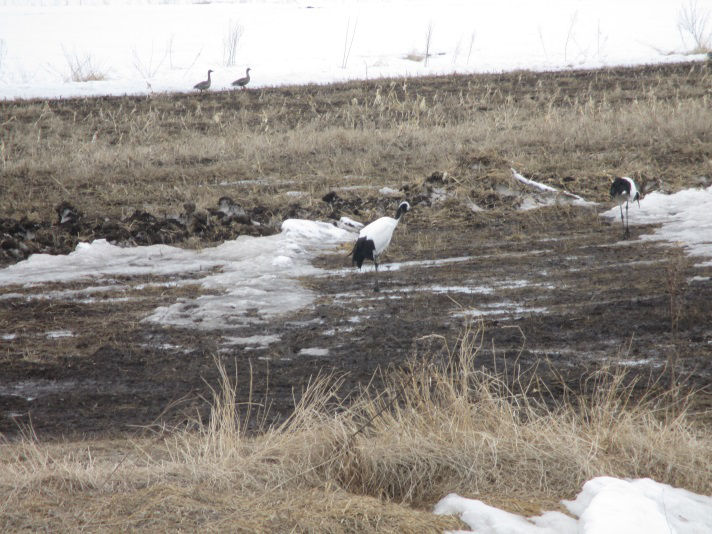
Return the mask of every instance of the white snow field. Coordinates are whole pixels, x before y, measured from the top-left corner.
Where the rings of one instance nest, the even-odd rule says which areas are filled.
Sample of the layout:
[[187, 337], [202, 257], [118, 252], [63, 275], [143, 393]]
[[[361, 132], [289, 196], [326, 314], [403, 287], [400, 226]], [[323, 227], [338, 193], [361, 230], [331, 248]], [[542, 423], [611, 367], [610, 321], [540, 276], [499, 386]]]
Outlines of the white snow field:
[[[520, 69], [548, 70], [681, 61], [704, 57], [684, 54], [695, 47], [690, 35], [677, 27], [685, 1], [611, 0], [460, 0], [428, 1], [406, 0], [189, 1], [171, 0], [0, 0], [0, 98], [22, 98], [188, 91], [212, 69], [212, 89], [226, 89], [251, 66], [251, 87], [327, 82], [394, 76], [502, 71]], [[708, 0], [695, 3], [700, 18], [712, 8]]]

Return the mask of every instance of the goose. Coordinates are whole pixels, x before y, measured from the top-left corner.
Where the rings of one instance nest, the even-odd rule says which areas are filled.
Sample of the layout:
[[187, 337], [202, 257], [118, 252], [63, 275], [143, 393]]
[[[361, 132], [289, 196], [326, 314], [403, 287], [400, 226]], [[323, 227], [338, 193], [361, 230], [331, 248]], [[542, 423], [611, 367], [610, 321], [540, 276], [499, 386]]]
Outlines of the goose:
[[403, 214], [411, 209], [410, 205], [407, 201], [403, 201], [399, 205], [394, 218], [390, 217], [382, 217], [372, 222], [361, 229], [357, 240], [351, 252], [353, 264], [360, 269], [363, 263], [367, 258], [374, 262], [376, 274], [376, 279], [374, 291], [379, 292], [379, 286], [377, 274], [378, 270], [378, 259], [388, 246], [395, 230]]
[[237, 87], [241, 87], [245, 89], [247, 84], [250, 82], [250, 68], [246, 68], [246, 76], [238, 79], [233, 82], [232, 81], [232, 85]]
[[[626, 177], [616, 177], [611, 185], [610, 191], [610, 195], [613, 200], [619, 203], [621, 214], [621, 220], [624, 227], [624, 237], [628, 238], [630, 234], [628, 223], [628, 206], [629, 202], [637, 201], [640, 207], [639, 201], [641, 196], [633, 179]], [[626, 207], [625, 221], [624, 219], [622, 206], [624, 202]]]
[[211, 85], [211, 76], [212, 70], [208, 70], [208, 79], [200, 82], [194, 85], [194, 89], [195, 89], [199, 90], [202, 94], [202, 92], [209, 89]]

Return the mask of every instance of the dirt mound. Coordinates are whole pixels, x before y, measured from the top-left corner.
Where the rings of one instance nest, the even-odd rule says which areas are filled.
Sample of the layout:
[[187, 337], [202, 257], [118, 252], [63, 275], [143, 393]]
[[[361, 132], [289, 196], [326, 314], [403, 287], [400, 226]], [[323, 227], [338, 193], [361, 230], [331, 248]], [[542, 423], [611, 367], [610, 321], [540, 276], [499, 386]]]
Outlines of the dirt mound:
[[138, 209], [124, 219], [87, 215], [68, 201], [61, 202], [55, 209], [57, 217], [54, 223], [46, 221], [34, 221], [25, 217], [21, 219], [6, 218], [0, 219], [0, 265], [7, 265], [22, 260], [35, 253], [66, 254], [74, 250], [78, 242], [104, 239], [117, 246], [128, 246], [162, 244], [186, 244], [197, 239], [201, 244], [220, 242], [237, 238], [241, 235], [260, 236], [275, 234], [279, 229], [276, 215], [260, 205], [247, 210], [228, 197], [222, 197], [215, 208], [209, 208], [205, 211], [197, 210], [193, 203], [185, 203], [183, 212], [174, 216], [160, 216]]

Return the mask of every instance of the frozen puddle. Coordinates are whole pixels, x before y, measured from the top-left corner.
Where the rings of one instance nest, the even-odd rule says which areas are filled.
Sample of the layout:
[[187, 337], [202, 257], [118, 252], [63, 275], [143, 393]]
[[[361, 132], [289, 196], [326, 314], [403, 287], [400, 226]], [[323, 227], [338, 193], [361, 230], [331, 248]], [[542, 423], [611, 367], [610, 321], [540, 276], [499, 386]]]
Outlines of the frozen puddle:
[[[162, 276], [190, 277], [190, 282], [214, 293], [191, 299], [182, 299], [171, 305], [157, 308], [144, 320], [164, 325], [198, 328], [208, 330], [256, 324], [279, 314], [296, 311], [314, 301], [314, 293], [303, 287], [296, 278], [321, 272], [309, 262], [315, 255], [354, 238], [354, 234], [327, 223], [290, 219], [283, 222], [280, 234], [264, 237], [243, 236], [213, 248], [190, 250], [164, 245], [121, 248], [102, 240], [79, 244], [74, 252], [61, 256], [38, 254], [0, 271], [0, 285], [23, 285], [31, 288], [34, 295], [51, 293], [42, 291], [42, 284], [65, 282], [104, 280], [111, 277]], [[58, 292], [63, 296], [102, 291], [110, 287], [112, 291], [120, 291], [124, 284], [111, 286], [101, 285], [74, 293]]]
[[45, 337], [52, 339], [62, 338], [69, 337], [73, 337], [74, 333], [68, 330], [57, 330], [53, 331], [49, 331], [44, 333]]
[[299, 350], [298, 355], [301, 356], [312, 356], [321, 357], [328, 356], [329, 352], [329, 348], [310, 347], [304, 348]]
[[0, 384], [0, 396], [14, 396], [23, 398], [29, 402], [34, 400], [39, 397], [63, 392], [77, 387], [78, 383], [74, 380], [69, 380], [57, 381], [42, 379], [26, 380], [13, 383], [10, 385], [4, 385]]
[[547, 313], [548, 309], [544, 307], [530, 307], [522, 306], [512, 302], [502, 301], [503, 302], [489, 304], [481, 309], [473, 308], [463, 310], [452, 314], [455, 317], [472, 317], [504, 315], [515, 315], [520, 316], [526, 314], [538, 314]]
[[[536, 250], [519, 252], [473, 255], [447, 258], [428, 260], [415, 260], [400, 262], [393, 262], [383, 264], [379, 263], [379, 272], [383, 272], [398, 271], [405, 268], [425, 268], [438, 267], [455, 263], [462, 263], [470, 261], [475, 261], [493, 258], [509, 258], [528, 257], [534, 255], [539, 255], [552, 252], [551, 249]], [[373, 272], [376, 270], [371, 262], [363, 265], [360, 270], [354, 267], [327, 270], [323, 271], [322, 276], [342, 276], [353, 275], [354, 272]]]
[[270, 345], [279, 341], [280, 341], [280, 336], [276, 335], [252, 335], [254, 336], [239, 337], [229, 336], [224, 338], [226, 345], [241, 345], [248, 349], [259, 349], [266, 348]]

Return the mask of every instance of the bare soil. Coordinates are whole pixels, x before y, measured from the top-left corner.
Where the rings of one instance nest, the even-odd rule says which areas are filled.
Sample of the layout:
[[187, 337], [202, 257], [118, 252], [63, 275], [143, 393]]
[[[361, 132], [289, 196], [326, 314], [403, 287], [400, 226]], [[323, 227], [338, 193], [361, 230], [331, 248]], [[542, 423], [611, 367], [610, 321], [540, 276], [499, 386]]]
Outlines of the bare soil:
[[[344, 395], [367, 385], [379, 386], [378, 369], [402, 365], [410, 356], [454, 346], [467, 321], [484, 321], [486, 332], [481, 364], [502, 371], [517, 366], [540, 377], [553, 397], [565, 387], [584, 392], [590, 386], [581, 379], [592, 369], [611, 363], [629, 368], [643, 391], [679, 380], [697, 391], [698, 408], [712, 408], [712, 325], [710, 318], [712, 268], [697, 266], [678, 246], [637, 240], [653, 227], [633, 227], [631, 240], [622, 241], [620, 222], [599, 217], [605, 206], [591, 208], [557, 205], [530, 211], [517, 211], [520, 197], [499, 187], [513, 162], [498, 155], [475, 150], [461, 155], [448, 174], [430, 174], [438, 168], [398, 177], [398, 161], [384, 161], [384, 185], [398, 185], [397, 194], [380, 194], [377, 189], [340, 189], [336, 180], [323, 182], [233, 186], [228, 192], [242, 201], [251, 222], [212, 220], [198, 224], [157, 211], [135, 216], [145, 203], [129, 194], [113, 203], [51, 193], [47, 200], [15, 198], [0, 224], [5, 266], [34, 252], [68, 253], [81, 240], [104, 237], [123, 245], [165, 242], [194, 247], [208, 246], [243, 234], [260, 235], [276, 232], [282, 219], [296, 217], [332, 220], [344, 215], [363, 220], [390, 213], [402, 197], [415, 206], [397, 231], [380, 274], [382, 292], [373, 292], [374, 272], [351, 269], [346, 247], [315, 260], [324, 273], [301, 281], [318, 295], [315, 306], [239, 332], [240, 336], [276, 334], [280, 341], [266, 347], [231, 345], [227, 340], [235, 332], [161, 327], [142, 321], [155, 307], [202, 294], [198, 284], [171, 287], [172, 278], [152, 277], [3, 288], [0, 312], [0, 434], [15, 437], [29, 423], [40, 437], [123, 436], [157, 424], [176, 424], [207, 413], [211, 385], [217, 384], [216, 357], [238, 375], [240, 400], [269, 404], [272, 421], [287, 416], [308, 380], [331, 370], [344, 375]], [[454, 76], [408, 80], [409, 90], [422, 95], [457, 95], [468, 88], [497, 87], [501, 103], [539, 100], [554, 93], [560, 106], [569, 99], [613, 95], [621, 102], [632, 101], [654, 86], [699, 99], [710, 91], [699, 65], [666, 66], [543, 74], [525, 72], [495, 76]], [[254, 94], [173, 95], [176, 135], [181, 135], [177, 109], [199, 105], [207, 115], [242, 106], [256, 114], [281, 105], [285, 127], [320, 109], [340, 110], [384, 82], [372, 83], [273, 89]], [[658, 156], [670, 173], [673, 189], [695, 185], [710, 158], [703, 147], [674, 146]], [[609, 179], [603, 170], [598, 176], [534, 173], [531, 177], [600, 202], [606, 199]], [[109, 107], [151, 105], [144, 97], [53, 101], [54, 114], [65, 118]], [[2, 111], [29, 122], [37, 102], [2, 103]], [[55, 206], [67, 199], [81, 216], [61, 225]], [[46, 292], [116, 285], [88, 295], [51, 297]], [[188, 175], [216, 162], [185, 161]], [[326, 356], [308, 355], [313, 348], [329, 350]], [[279, 196], [294, 190], [303, 191], [304, 197]], [[468, 202], [474, 202], [484, 210], [471, 211]], [[101, 196], [88, 188], [87, 197]]]

